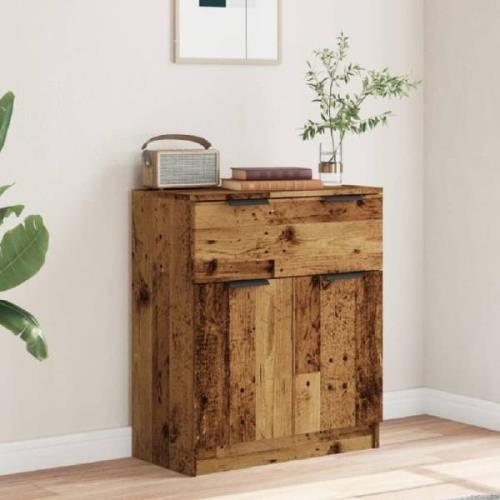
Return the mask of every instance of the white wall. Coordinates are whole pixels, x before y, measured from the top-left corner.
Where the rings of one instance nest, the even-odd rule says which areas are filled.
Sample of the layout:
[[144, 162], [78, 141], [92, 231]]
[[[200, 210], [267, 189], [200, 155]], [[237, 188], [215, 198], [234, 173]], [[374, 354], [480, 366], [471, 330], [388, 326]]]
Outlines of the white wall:
[[[2, 0], [0, 23], [0, 91], [12, 89], [17, 93], [17, 107], [8, 143], [0, 159], [2, 182], [18, 182], [3, 201], [26, 202], [31, 210], [44, 215], [52, 236], [48, 264], [33, 281], [6, 295], [39, 316], [50, 343], [50, 360], [40, 365], [28, 356], [18, 341], [8, 334], [0, 336], [0, 442], [125, 426], [129, 424], [130, 386], [129, 241], [130, 237], [129, 192], [138, 182], [139, 147], [145, 138], [160, 132], [184, 132], [205, 135], [222, 151], [225, 174], [230, 166], [254, 163], [316, 165], [317, 143], [302, 143], [297, 132], [310, 112], [309, 95], [303, 83], [306, 59], [314, 48], [333, 45], [335, 35], [342, 29], [353, 38], [353, 56], [365, 65], [423, 76], [423, 6], [421, 0], [284, 0], [284, 64], [274, 67], [174, 66], [170, 61], [170, 8], [168, 0], [43, 0]], [[393, 103], [397, 116], [390, 127], [348, 143], [346, 153], [346, 182], [382, 185], [385, 189], [385, 389], [392, 390], [422, 386], [422, 366], [423, 144], [423, 110], [421, 92], [409, 100]]]
[[500, 184], [498, 112], [500, 108], [500, 68], [498, 62], [500, 47], [500, 3], [496, 0], [426, 0], [425, 100], [426, 160], [425, 193], [425, 263], [426, 267], [425, 310], [426, 353], [425, 386], [500, 403], [500, 386], [498, 382], [500, 342], [500, 236], [498, 217], [498, 193]]

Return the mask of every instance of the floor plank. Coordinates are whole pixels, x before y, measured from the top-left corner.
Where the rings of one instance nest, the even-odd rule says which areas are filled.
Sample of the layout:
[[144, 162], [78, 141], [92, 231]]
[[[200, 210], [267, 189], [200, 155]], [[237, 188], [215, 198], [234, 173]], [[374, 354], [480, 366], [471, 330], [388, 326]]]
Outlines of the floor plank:
[[311, 459], [210, 475], [196, 478], [189, 478], [134, 459], [127, 459], [0, 477], [0, 498], [7, 500], [86, 500], [95, 499], [118, 500], [171, 500], [218, 499], [230, 500], [275, 499], [341, 500], [354, 499], [387, 500], [433, 500], [500, 492], [500, 433], [426, 416], [385, 422], [381, 429], [381, 449]]

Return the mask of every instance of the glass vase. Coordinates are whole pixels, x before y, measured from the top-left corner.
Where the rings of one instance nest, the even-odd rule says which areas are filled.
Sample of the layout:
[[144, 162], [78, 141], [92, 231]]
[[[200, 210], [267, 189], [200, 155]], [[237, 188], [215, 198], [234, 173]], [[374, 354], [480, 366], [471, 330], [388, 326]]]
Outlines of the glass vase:
[[342, 143], [338, 148], [335, 154], [331, 151], [324, 148], [322, 144], [320, 144], [320, 155], [319, 170], [320, 178], [324, 185], [328, 187], [342, 185], [343, 168], [342, 151]]

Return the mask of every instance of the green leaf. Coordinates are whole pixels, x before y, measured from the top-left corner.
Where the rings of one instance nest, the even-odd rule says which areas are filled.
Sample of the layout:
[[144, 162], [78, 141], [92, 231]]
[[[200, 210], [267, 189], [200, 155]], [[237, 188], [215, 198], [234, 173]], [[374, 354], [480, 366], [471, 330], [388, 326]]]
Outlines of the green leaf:
[[15, 184], [12, 184], [8, 185], [0, 186], [0, 196], [2, 196], [5, 192], [6, 191]]
[[20, 337], [27, 345], [27, 351], [37, 359], [41, 361], [48, 357], [48, 347], [37, 320], [28, 312], [16, 305], [7, 301], [0, 300], [0, 325], [12, 332], [15, 335]]
[[11, 92], [7, 92], [0, 100], [0, 152], [3, 148], [7, 135], [13, 110], [15, 95]]
[[11, 206], [0, 208], [0, 225], [3, 223], [4, 219], [8, 217], [13, 214], [14, 214], [18, 217], [20, 216], [24, 209], [24, 205], [14, 205], [16, 206]]
[[307, 62], [306, 84], [314, 93], [313, 102], [318, 105], [320, 121], [308, 121], [302, 132], [302, 138], [307, 141], [327, 132], [340, 134], [343, 139], [346, 133], [362, 134], [381, 125], [386, 125], [391, 112], [384, 113], [362, 119], [360, 115], [365, 101], [370, 98], [374, 99], [379, 98], [387, 99], [407, 97], [421, 82], [413, 81], [406, 75], [392, 75], [386, 67], [381, 71], [364, 69], [361, 65], [346, 61], [350, 46], [348, 37], [341, 32], [337, 37], [335, 49], [318, 49], [313, 52], [315, 59]]
[[38, 215], [26, 217], [24, 223], [20, 224], [13, 229], [5, 233], [0, 244], [0, 291], [4, 291], [17, 286], [35, 275], [43, 265], [45, 261], [45, 257], [48, 247], [49, 237], [48, 232], [43, 223], [42, 217]]

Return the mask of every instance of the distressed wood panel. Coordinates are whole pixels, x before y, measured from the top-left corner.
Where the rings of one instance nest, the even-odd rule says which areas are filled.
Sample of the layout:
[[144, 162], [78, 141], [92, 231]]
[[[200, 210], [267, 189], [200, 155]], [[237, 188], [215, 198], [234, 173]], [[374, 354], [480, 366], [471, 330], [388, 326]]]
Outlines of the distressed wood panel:
[[155, 340], [155, 331], [153, 327], [152, 276], [152, 269], [150, 253], [153, 247], [152, 241], [153, 231], [149, 230], [151, 217], [153, 210], [153, 199], [135, 191], [133, 195], [133, 233], [132, 246], [133, 280], [132, 284], [133, 296], [132, 310], [133, 324], [133, 382], [132, 386], [133, 398], [132, 414], [133, 428], [133, 457], [153, 462], [153, 365], [154, 361], [153, 350], [153, 344]]
[[217, 458], [234, 457], [249, 454], [256, 452], [272, 451], [282, 447], [291, 447], [297, 445], [302, 445], [313, 442], [324, 442], [337, 440], [343, 437], [351, 437], [370, 434], [372, 430], [371, 426], [353, 428], [335, 429], [311, 433], [299, 434], [278, 438], [266, 439], [243, 443], [234, 444], [228, 447], [220, 447], [213, 449], [198, 450], [198, 459]]
[[169, 314], [170, 292], [169, 281], [170, 271], [167, 258], [172, 250], [171, 239], [167, 236], [169, 228], [169, 204], [167, 200], [156, 199], [153, 215], [153, 219], [155, 230], [155, 243], [152, 247], [153, 263], [153, 284], [151, 298], [154, 305], [153, 316], [153, 331], [156, 337], [153, 347], [153, 376], [154, 380], [153, 405], [153, 462], [161, 466], [169, 467], [169, 445], [168, 422], [170, 382], [170, 327]]
[[240, 262], [244, 256], [252, 270], [259, 271], [259, 277], [281, 277], [377, 269], [382, 267], [382, 221], [378, 219], [340, 222], [305, 223], [284, 225], [279, 224], [264, 226], [228, 226], [194, 231], [194, 277], [197, 282], [215, 281], [229, 279], [240, 279], [234, 262]]
[[[382, 227], [381, 196], [358, 202], [325, 203], [316, 196], [287, 197], [282, 193], [271, 193], [271, 206], [230, 208], [229, 213], [220, 214], [219, 203], [204, 203], [206, 210], [193, 214], [201, 203], [189, 201], [233, 194], [187, 190], [182, 192], [136, 191], [133, 196], [133, 454], [137, 457], [188, 475], [378, 446], [378, 427], [382, 413]], [[224, 281], [264, 278], [272, 278], [269, 287], [231, 289]], [[363, 270], [364, 277], [329, 283], [322, 274]], [[235, 198], [247, 198], [246, 193], [234, 193]]]
[[170, 305], [170, 341], [169, 345], [170, 359], [169, 425], [169, 465], [175, 470], [191, 475], [196, 474], [194, 448], [196, 419], [194, 409], [194, 288], [192, 284], [192, 262], [190, 258], [191, 240], [191, 203], [178, 200], [170, 204], [169, 212], [170, 222], [169, 233], [172, 243], [168, 258], [169, 271]]
[[356, 291], [360, 278], [330, 282], [324, 279], [321, 284], [321, 430], [356, 426]]
[[308, 262], [306, 256], [295, 259], [283, 259], [277, 260], [274, 264], [274, 277], [278, 278], [290, 276], [298, 276], [312, 274], [318, 275], [325, 274], [331, 274], [353, 272], [368, 270], [382, 270], [382, 253], [374, 253], [367, 255], [361, 253], [357, 253], [353, 250], [354, 257], [350, 254], [343, 255], [327, 256], [319, 256], [313, 259]]
[[357, 386], [357, 413], [356, 418], [358, 425], [376, 424], [382, 420], [382, 289], [382, 273], [378, 272], [366, 273], [363, 279], [357, 282], [356, 334], [357, 352], [356, 382]]
[[[372, 447], [373, 441], [373, 431], [369, 429], [363, 429], [330, 437], [319, 433], [299, 436], [290, 439], [284, 438], [273, 440], [274, 449], [258, 451], [257, 450], [239, 454], [231, 453], [230, 455], [197, 459], [197, 469], [199, 474], [204, 474], [248, 467], [282, 462], [290, 460], [322, 456], [366, 449]], [[257, 441], [257, 443], [265, 443], [265, 441]]]
[[304, 277], [294, 278], [293, 283], [293, 295], [294, 335], [294, 344], [295, 374], [303, 374], [317, 372], [320, 370], [320, 331], [321, 327], [320, 314], [320, 276]]
[[265, 439], [292, 435], [292, 392], [293, 376], [292, 317], [292, 279], [272, 280], [268, 286], [255, 288], [256, 300], [256, 371], [257, 375], [256, 396], [256, 439]]
[[198, 431], [197, 446], [201, 448], [210, 448], [229, 444], [229, 307], [228, 288], [223, 284], [198, 286], [196, 290], [195, 335], [195, 397], [197, 413], [197, 427]]
[[216, 203], [199, 203], [194, 205], [194, 230], [198, 231], [240, 226], [257, 229], [267, 226], [274, 225], [312, 224], [316, 223], [373, 220], [382, 218], [382, 198], [378, 196], [369, 196], [362, 200], [354, 201], [331, 202], [318, 199], [280, 199], [270, 201], [268, 205], [241, 206], [235, 207], [224, 202]]
[[296, 375], [294, 381], [294, 434], [301, 434], [317, 432], [321, 430], [321, 408], [320, 401], [321, 393], [321, 376], [319, 371], [315, 373], [307, 373]]
[[[231, 200], [238, 199], [260, 199], [264, 198], [269, 199], [291, 199], [298, 198], [302, 199], [315, 198], [319, 199], [324, 196], [366, 195], [381, 195], [384, 189], [377, 187], [341, 185], [331, 188], [325, 187], [320, 190], [296, 191], [245, 191], [237, 192], [220, 188], [210, 189], [179, 189], [158, 191], [159, 195], [167, 199], [188, 200], [202, 202], [210, 202]], [[137, 190], [137, 192], [149, 192], [142, 190]]]
[[250, 227], [244, 226], [225, 226], [217, 228], [198, 230], [194, 232], [194, 254], [195, 261], [229, 260], [243, 256], [247, 259], [258, 260], [270, 260], [308, 256], [313, 260], [318, 256], [340, 256], [352, 253], [356, 256], [364, 252], [369, 253], [379, 252], [382, 225], [380, 220], [361, 220], [363, 221], [329, 222], [310, 224], [288, 224]]
[[[152, 193], [134, 192], [133, 199], [133, 401], [133, 453], [135, 457], [189, 474], [194, 474], [195, 461], [193, 456], [194, 440], [193, 418], [194, 414], [193, 375], [193, 299], [192, 270], [190, 257], [191, 235], [190, 223], [191, 217], [190, 203], [181, 203], [159, 197]], [[174, 293], [180, 302], [170, 300]]]
[[[207, 261], [200, 261], [195, 263], [195, 274], [199, 277], [194, 279], [197, 284], [229, 281], [238, 280], [246, 280], [264, 278], [272, 278], [275, 273], [275, 260], [242, 260], [221, 261], [217, 259]], [[244, 255], [239, 258], [244, 259]]]
[[230, 347], [230, 399], [229, 403], [230, 425], [230, 443], [236, 443], [256, 440], [256, 359], [255, 346], [256, 324], [256, 288], [251, 288], [229, 289], [230, 325], [229, 329]]

